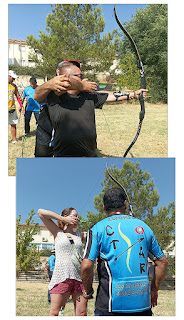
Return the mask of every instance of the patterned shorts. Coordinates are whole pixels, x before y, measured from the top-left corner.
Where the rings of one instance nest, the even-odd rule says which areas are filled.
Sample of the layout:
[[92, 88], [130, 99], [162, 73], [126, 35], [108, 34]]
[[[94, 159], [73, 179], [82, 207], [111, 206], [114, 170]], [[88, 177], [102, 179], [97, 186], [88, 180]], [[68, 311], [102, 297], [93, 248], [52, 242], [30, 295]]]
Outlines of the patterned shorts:
[[85, 290], [83, 285], [82, 282], [78, 281], [74, 279], [66, 279], [66, 280], [60, 283], [55, 285], [50, 291], [49, 289], [49, 293], [54, 294], [60, 294], [68, 292], [73, 293], [77, 293], [75, 292], [81, 293]]

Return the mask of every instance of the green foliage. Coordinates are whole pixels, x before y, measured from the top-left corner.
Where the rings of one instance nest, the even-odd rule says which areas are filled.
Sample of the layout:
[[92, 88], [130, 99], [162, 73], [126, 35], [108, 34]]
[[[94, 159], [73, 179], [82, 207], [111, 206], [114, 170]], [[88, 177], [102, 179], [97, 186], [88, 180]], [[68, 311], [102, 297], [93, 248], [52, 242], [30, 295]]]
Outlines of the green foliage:
[[47, 33], [40, 31], [39, 40], [30, 35], [27, 38], [27, 43], [34, 51], [33, 55], [31, 55], [31, 59], [36, 63], [45, 74], [52, 75], [59, 60], [66, 59], [71, 60], [69, 59], [79, 60], [82, 64], [83, 71], [89, 70], [93, 70], [94, 73], [109, 69], [115, 53], [115, 43], [114, 39], [115, 31], [111, 33], [107, 33], [101, 37], [100, 36], [104, 29], [105, 23], [103, 15], [101, 13], [101, 7], [93, 4], [58, 4], [54, 6], [51, 14], [48, 14], [46, 21], [47, 25], [46, 28]]
[[175, 275], [175, 257], [168, 256], [170, 257], [167, 257], [168, 262], [167, 275], [167, 276], [171, 276], [170, 275], [172, 276]]
[[175, 206], [173, 201], [171, 204], [170, 202], [166, 208], [166, 206], [162, 206], [161, 208], [157, 210], [157, 214], [149, 214], [146, 220], [145, 221], [150, 227], [153, 231], [162, 249], [162, 250], [166, 250], [168, 252], [172, 251], [175, 244]]
[[34, 269], [34, 265], [38, 263], [40, 259], [40, 254], [41, 253], [37, 252], [36, 245], [30, 243], [33, 241], [33, 236], [37, 234], [39, 230], [38, 223], [33, 223], [33, 217], [36, 213], [32, 210], [31, 209], [31, 213], [28, 214], [28, 218], [24, 226], [20, 226], [21, 215], [19, 215], [19, 217], [16, 221], [16, 269], [17, 273], [21, 271], [26, 271]]
[[[117, 169], [115, 166], [110, 169], [111, 173], [115, 179], [119, 181], [123, 185], [127, 192], [134, 209], [135, 214], [136, 218], [145, 219], [149, 213], [153, 213], [153, 207], [157, 206], [159, 199], [159, 195], [158, 191], [154, 186], [154, 180], [150, 178], [152, 177], [148, 171], [144, 171], [140, 169], [140, 163], [136, 162], [134, 165], [130, 160], [124, 161], [122, 169]], [[102, 184], [104, 187], [101, 193], [94, 198], [95, 207], [99, 212], [103, 212], [103, 195], [108, 189], [113, 187], [117, 187], [117, 184], [109, 177], [107, 172], [105, 170], [105, 179]]]
[[[149, 101], [156, 102], [161, 101], [166, 104], [167, 100], [167, 23], [168, 19], [167, 6], [166, 4], [149, 4], [143, 9], [137, 10], [131, 21], [123, 24], [135, 42], [141, 57], [144, 67], [146, 75], [147, 85], [149, 89], [149, 93], [151, 97]], [[122, 55], [126, 54], [128, 49], [132, 51], [132, 48], [129, 40], [125, 36], [124, 38], [123, 45], [119, 53]]]
[[11, 64], [8, 66], [9, 70], [13, 70], [18, 75], [29, 75], [30, 77], [32, 76], [38, 78], [44, 78], [45, 76], [45, 74], [44, 73], [40, 71], [38, 67], [32, 68], [34, 67], [25, 67], [17, 65], [11, 65]]
[[118, 85], [120, 88], [120, 90], [127, 89], [136, 90], [139, 88], [140, 84], [140, 73], [137, 67], [137, 64], [135, 60], [135, 54], [134, 54], [129, 51], [127, 51], [122, 57], [119, 66], [122, 72], [122, 74], [119, 74], [117, 78]]
[[50, 257], [51, 255], [51, 250], [47, 249], [45, 249], [40, 252], [40, 256]]

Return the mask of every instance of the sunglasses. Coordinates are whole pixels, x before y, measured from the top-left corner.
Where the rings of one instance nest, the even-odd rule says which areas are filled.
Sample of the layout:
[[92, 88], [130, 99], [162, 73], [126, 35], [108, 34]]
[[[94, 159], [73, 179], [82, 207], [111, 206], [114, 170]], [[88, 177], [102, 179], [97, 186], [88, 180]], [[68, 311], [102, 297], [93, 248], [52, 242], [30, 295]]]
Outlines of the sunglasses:
[[69, 76], [73, 76], [78, 77], [82, 80], [83, 78], [83, 74], [81, 73], [79, 74], [69, 74]]

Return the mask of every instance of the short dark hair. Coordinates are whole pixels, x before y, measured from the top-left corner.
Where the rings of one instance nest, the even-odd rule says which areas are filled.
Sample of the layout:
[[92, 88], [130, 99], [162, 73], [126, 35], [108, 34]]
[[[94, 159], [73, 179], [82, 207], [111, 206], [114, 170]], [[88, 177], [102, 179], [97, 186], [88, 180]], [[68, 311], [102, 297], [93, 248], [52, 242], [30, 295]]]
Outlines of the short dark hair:
[[127, 198], [125, 192], [124, 193], [123, 189], [117, 188], [114, 188], [110, 189], [104, 194], [103, 201], [105, 208], [105, 209], [107, 212], [111, 212], [112, 210], [117, 209], [124, 208], [125, 204], [124, 203]]
[[61, 60], [57, 63], [56, 68], [56, 70], [61, 68], [63, 66], [72, 64], [73, 65], [78, 66], [76, 67], [80, 68], [80, 62], [76, 60], [70, 60], [64, 59], [62, 60]]
[[37, 83], [37, 81], [35, 77], [31, 77], [29, 81], [29, 82], [33, 83]]
[[69, 66], [74, 64], [68, 61], [64, 61], [62, 60], [58, 62], [56, 66], [56, 70], [59, 69], [59, 70], [64, 66]]

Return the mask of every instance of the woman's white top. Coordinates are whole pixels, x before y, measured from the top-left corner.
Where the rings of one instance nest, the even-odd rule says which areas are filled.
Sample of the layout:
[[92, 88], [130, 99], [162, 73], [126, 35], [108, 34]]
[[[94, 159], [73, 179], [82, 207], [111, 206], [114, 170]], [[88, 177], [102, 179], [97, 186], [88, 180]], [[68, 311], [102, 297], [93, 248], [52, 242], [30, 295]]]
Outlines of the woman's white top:
[[[52, 277], [48, 287], [50, 291], [55, 285], [60, 283], [66, 280], [67, 279], [74, 279], [78, 281], [81, 281], [81, 276], [80, 276], [71, 260], [72, 250], [72, 246], [66, 234], [62, 231], [59, 231], [55, 240], [55, 255], [56, 259], [55, 261], [55, 265]], [[82, 257], [83, 248], [80, 233], [81, 232], [77, 231], [76, 236], [72, 236], [73, 241], [74, 240], [75, 247], [80, 253]]]

